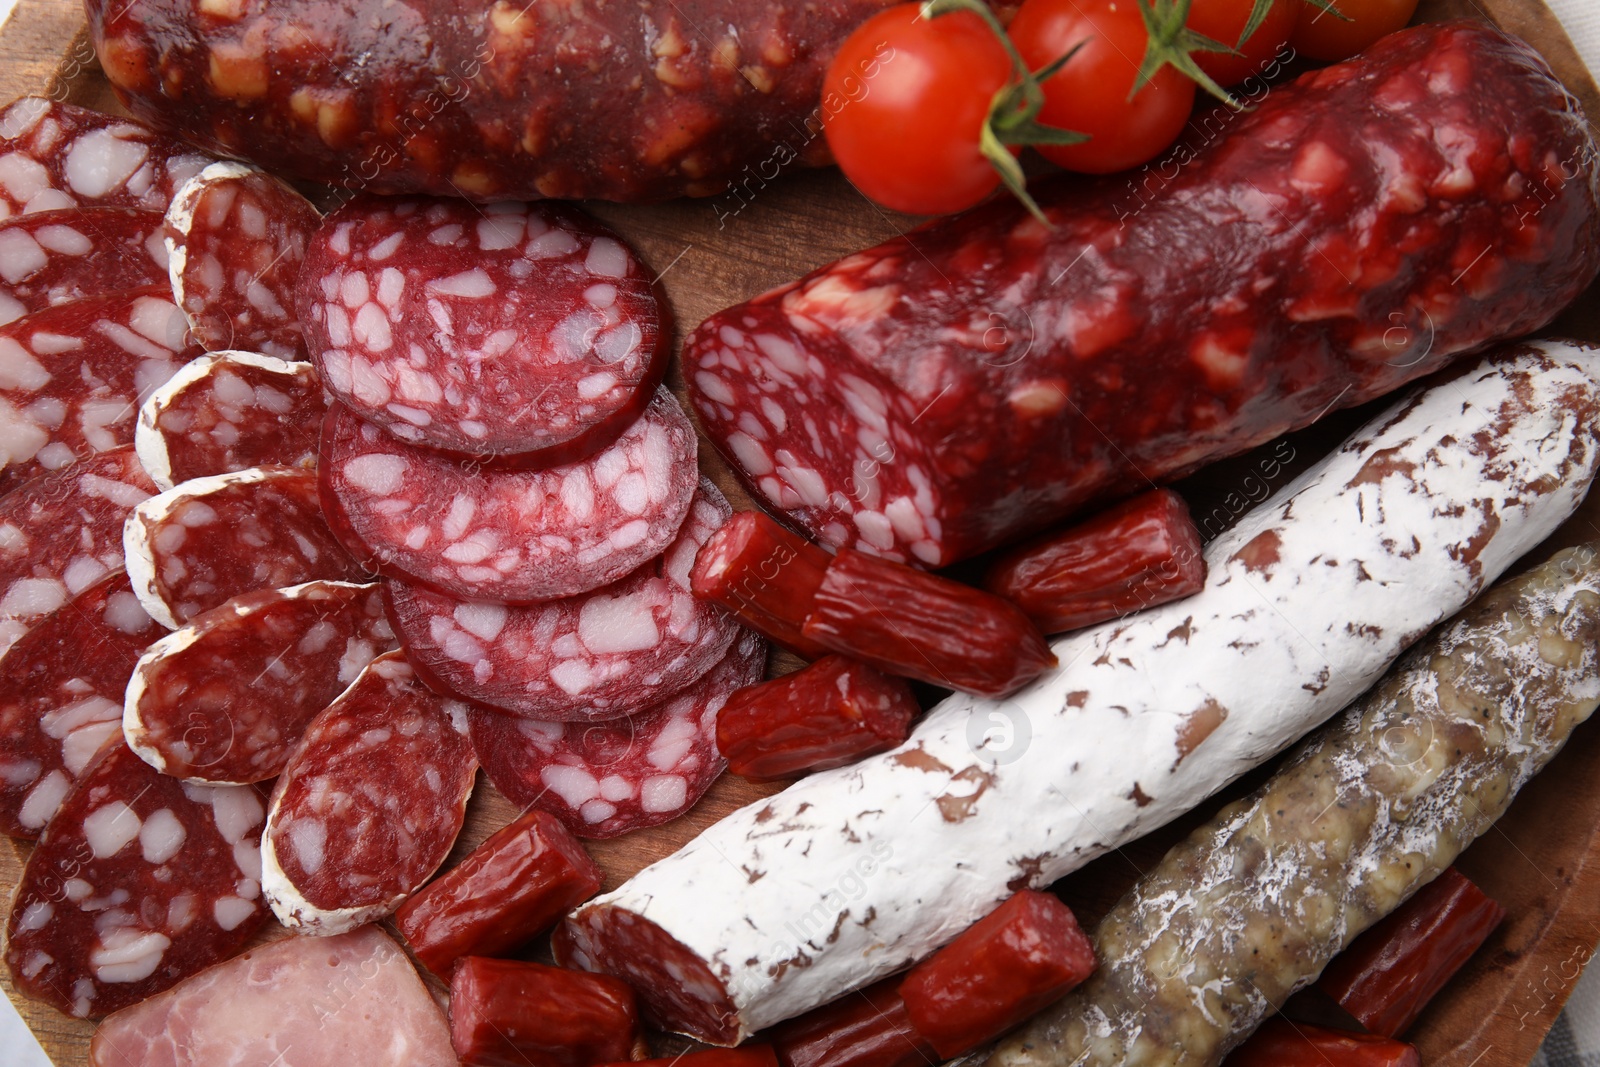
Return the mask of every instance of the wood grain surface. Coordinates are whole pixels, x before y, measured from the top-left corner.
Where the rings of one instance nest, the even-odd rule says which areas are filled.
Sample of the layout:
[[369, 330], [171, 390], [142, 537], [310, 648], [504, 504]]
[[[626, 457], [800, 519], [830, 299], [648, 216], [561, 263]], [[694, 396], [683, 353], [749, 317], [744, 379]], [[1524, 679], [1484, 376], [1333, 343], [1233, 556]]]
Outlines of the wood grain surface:
[[[1600, 773], [1600, 724], [1585, 727], [1545, 774], [1528, 787], [1499, 825], [1466, 853], [1459, 866], [1507, 906], [1511, 917], [1425, 1016], [1413, 1034], [1429, 1067], [1521, 1067], [1529, 1061], [1600, 939]], [[710, 314], [851, 252], [904, 232], [914, 220], [884, 212], [860, 197], [834, 171], [784, 173], [743, 202], [679, 201], [649, 206], [587, 205], [633, 244], [658, 273], [674, 311], [676, 340]], [[23, 0], [0, 36], [0, 102], [25, 93], [41, 93], [104, 110], [120, 111], [98, 69], [75, 0]], [[1539, 0], [1425, 0], [1419, 20], [1461, 15], [1491, 19], [1535, 44], [1592, 115], [1600, 115], [1600, 93], [1554, 18]], [[647, 863], [677, 849], [710, 823], [777, 786], [758, 787], [726, 775], [693, 811], [664, 827], [590, 845], [612, 888]], [[1094, 863], [1056, 887], [1088, 924], [1216, 803], [1209, 803], [1199, 812]], [[83, 1066], [93, 1025], [17, 997], [2, 972], [0, 981], [58, 1067]], [[517, 813], [481, 776], [465, 830], [449, 862], [454, 862]], [[1203, 515], [1254, 469], [1249, 455], [1214, 467], [1180, 487]], [[1341, 413], [1290, 439], [1302, 463], [1321, 455], [1371, 410]], [[1565, 333], [1600, 341], [1599, 286], [1583, 297], [1557, 326]], [[1552, 538], [1551, 546], [1600, 538], [1599, 497]], [[31, 846], [0, 838], [0, 890], [15, 887]], [[701, 465], [740, 508], [751, 504], [714, 452], [702, 447]], [[1327, 1006], [1308, 1000], [1294, 1009], [1310, 1016], [1326, 1012]], [[1236, 784], [1228, 796], [1241, 794], [1259, 781], [1265, 770]], [[771, 667], [782, 672], [799, 662], [780, 655]], [[670, 383], [683, 395], [676, 368]]]

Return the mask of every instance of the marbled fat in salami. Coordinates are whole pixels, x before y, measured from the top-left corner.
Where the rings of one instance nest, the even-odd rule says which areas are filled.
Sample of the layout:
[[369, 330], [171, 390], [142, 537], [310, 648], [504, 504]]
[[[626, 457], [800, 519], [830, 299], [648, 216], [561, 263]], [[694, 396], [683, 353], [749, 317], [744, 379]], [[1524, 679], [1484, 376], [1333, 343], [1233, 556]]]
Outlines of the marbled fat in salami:
[[16, 217], [0, 222], [0, 325], [29, 313], [70, 301], [165, 283], [167, 276], [167, 253], [162, 236], [162, 217], [159, 213], [127, 208], [101, 207], [60, 209]]
[[81, 300], [37, 311], [0, 327], [0, 492], [40, 473], [57, 469], [94, 453], [132, 443], [139, 404], [199, 350], [190, 345], [183, 315], [162, 288], [147, 288]]
[[40, 97], [22, 97], [0, 111], [0, 219], [20, 214], [84, 206], [114, 206], [164, 212], [177, 188], [210, 160], [175, 139], [159, 134], [131, 120]]
[[32, 620], [59, 609], [99, 580], [124, 569], [123, 528], [128, 514], [156, 491], [131, 448], [123, 445], [35, 479], [0, 499], [0, 653], [26, 631]]
[[397, 646], [376, 585], [315, 581], [284, 589], [257, 590], [234, 598], [152, 644], [129, 673], [121, 722], [129, 746], [155, 768], [175, 777], [225, 784], [246, 784], [273, 778], [283, 770], [311, 720], [355, 680], [370, 661]]
[[540, 471], [485, 471], [406, 445], [336, 403], [324, 426], [319, 474], [324, 504], [331, 526], [354, 555], [374, 566], [464, 598], [526, 603], [580, 594], [618, 580], [661, 553], [673, 541], [688, 512], [698, 480], [695, 431], [675, 399], [663, 387], [641, 418], [607, 449], [576, 463]]
[[478, 764], [467, 736], [466, 705], [435, 694], [419, 682], [401, 654], [393, 651], [372, 661], [353, 685], [313, 720], [274, 790], [262, 849], [265, 892], [274, 913], [286, 926], [314, 935], [337, 934], [390, 913], [435, 872], [447, 857], [461, 829]]
[[550, 721], [610, 719], [642, 710], [695, 683], [721, 659], [741, 627], [718, 606], [693, 597], [688, 576], [701, 545], [731, 516], [731, 508], [712, 482], [702, 479], [688, 518], [665, 553], [619, 581], [586, 594], [523, 607], [452, 598], [429, 589], [394, 580], [385, 584], [389, 611], [412, 665], [446, 691], [526, 717]]
[[649, 402], [665, 369], [668, 345], [650, 275], [617, 236], [572, 206], [500, 202], [482, 209], [457, 199], [361, 197], [332, 213], [311, 244], [300, 279], [299, 302], [308, 347], [332, 393], [358, 414], [412, 444], [523, 467], [572, 462], [614, 441]]
[[717, 714], [733, 692], [760, 679], [765, 669], [767, 643], [752, 631], [744, 631], [722, 660], [696, 684], [651, 708], [625, 718], [595, 723], [545, 723], [474, 708], [470, 715], [472, 740], [491, 782], [516, 805], [538, 807], [558, 817], [577, 836], [603, 839], [672, 820], [697, 802], [726, 767], [716, 745], [715, 725]]
[[0, 658], [0, 832], [28, 840], [37, 837], [106, 742], [121, 740], [123, 695], [135, 665], [147, 645], [165, 632], [140, 606], [124, 575], [114, 575], [96, 583], [42, 619]]
[[308, 241], [322, 217], [309, 201], [281, 180], [248, 165], [227, 161], [210, 164], [178, 189], [165, 215], [165, 239], [169, 254], [170, 279], [176, 302], [185, 310], [197, 341], [208, 350], [253, 350], [288, 360], [303, 359], [304, 345], [294, 305], [294, 289]]
[[18, 990], [78, 1018], [100, 1016], [138, 1002], [244, 949], [269, 915], [261, 896], [259, 842], [264, 813], [262, 797], [254, 787], [193, 785], [157, 773], [124, 745], [111, 744], [75, 789], [42, 835], [23, 872], [7, 926], [6, 960]]
[[334, 538], [321, 512], [314, 472], [295, 467], [265, 466], [190, 480], [141, 503], [129, 516], [124, 529], [124, 553], [133, 589], [153, 618], [172, 629], [244, 592], [285, 587], [315, 580], [361, 581], [367, 575]]
[[328, 405], [314, 367], [306, 362], [289, 362], [251, 352], [221, 351], [197, 357], [175, 373], [168, 382], [149, 396], [140, 410], [134, 438], [141, 462], [160, 489], [169, 489], [188, 479], [270, 464], [311, 468], [316, 465], [318, 433]]

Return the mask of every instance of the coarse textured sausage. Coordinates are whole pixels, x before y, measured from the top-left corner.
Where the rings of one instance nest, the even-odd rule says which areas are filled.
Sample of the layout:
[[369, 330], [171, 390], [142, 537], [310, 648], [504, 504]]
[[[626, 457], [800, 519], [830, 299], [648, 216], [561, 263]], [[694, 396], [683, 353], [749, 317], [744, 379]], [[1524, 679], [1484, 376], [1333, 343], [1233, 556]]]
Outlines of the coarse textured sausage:
[[418, 682], [400, 652], [390, 652], [370, 662], [357, 681], [313, 720], [275, 786], [262, 845], [265, 893], [275, 915], [286, 926], [314, 936], [339, 933], [391, 912], [434, 873], [447, 857], [461, 829], [478, 765], [467, 737], [466, 706], [433, 693]]
[[126, 683], [121, 723], [128, 745], [157, 770], [181, 779], [243, 785], [273, 778], [282, 772], [311, 720], [352, 684], [373, 658], [397, 647], [376, 585], [315, 580], [285, 589], [265, 589], [243, 594], [194, 617], [184, 628], [165, 634], [142, 654]]
[[313, 365], [303, 362], [289, 362], [251, 352], [225, 351], [205, 354], [190, 361], [148, 397], [140, 409], [134, 439], [140, 460], [153, 481], [164, 490], [190, 479], [265, 465], [315, 467], [320, 429], [328, 405]]
[[175, 140], [129, 120], [42, 97], [22, 97], [0, 110], [0, 219], [40, 211], [93, 206], [129, 207], [164, 213], [176, 189], [210, 160]]
[[140, 607], [124, 576], [114, 574], [91, 586], [43, 618], [0, 658], [0, 832], [24, 839], [36, 838], [107, 741], [121, 740], [121, 700], [134, 666], [146, 645], [165, 632]]
[[0, 493], [13, 488], [29, 478], [99, 452], [133, 443], [135, 417], [143, 400], [199, 351], [189, 340], [183, 315], [161, 286], [92, 297], [40, 310], [0, 327]]
[[322, 219], [314, 205], [283, 181], [255, 168], [229, 161], [210, 164], [179, 188], [165, 214], [164, 238], [169, 254], [169, 276], [175, 301], [185, 311], [197, 342], [209, 351], [243, 349], [291, 360], [304, 358], [304, 344], [294, 302], [295, 287], [307, 243]]
[[379, 192], [422, 192], [484, 200], [545, 197], [634, 201], [719, 193], [736, 183], [748, 199], [792, 164], [826, 161], [822, 124], [849, 101], [836, 95], [821, 103], [823, 71], [845, 36], [890, 0], [749, 4], [741, 0], [592, 0], [579, 8], [558, 1], [389, 4], [354, 0], [330, 8], [310, 0], [197, 8], [187, 0], [146, 0], [132, 7], [96, 0], [86, 6], [96, 51], [118, 97], [140, 117], [229, 154], [243, 154], [295, 176]]
[[689, 571], [701, 546], [732, 512], [724, 497], [709, 480], [702, 479], [688, 517], [665, 553], [617, 582], [577, 596], [519, 608], [484, 601], [463, 601], [394, 579], [385, 584], [389, 613], [413, 667], [444, 691], [526, 717], [552, 722], [615, 718], [644, 709], [694, 684], [722, 659], [741, 627], [717, 606], [695, 598], [689, 589]]
[[0, 325], [29, 313], [69, 301], [161, 284], [167, 279], [167, 253], [162, 238], [162, 217], [159, 213], [126, 208], [101, 207], [60, 209], [15, 217], [0, 223]]
[[1490, 342], [1538, 330], [1584, 289], [1600, 269], [1600, 167], [1581, 112], [1535, 52], [1483, 22], [1429, 23], [1389, 36], [1353, 60], [1275, 87], [1249, 110], [1196, 132], [1204, 141], [1133, 177], [1042, 183], [1033, 192], [1052, 224], [1046, 227], [1008, 197], [850, 257], [709, 319], [685, 342], [682, 366], [704, 429], [756, 493], [825, 543], [940, 567], [1052, 524], [1084, 506], [1172, 478], [1311, 422], [1331, 407], [1364, 403]]
[[1311, 983], [1339, 950], [1443, 870], [1508, 807], [1520, 788], [1548, 763], [1600, 700], [1600, 541], [1557, 554], [1552, 560], [1492, 589], [1420, 644], [1254, 794], [1225, 808], [1174, 848], [1113, 907], [1094, 932], [1102, 967], [1085, 985], [996, 1049], [988, 1067], [1033, 1067], [1080, 1061], [1089, 1065], [1216, 1065], [1294, 991]]
[[1591, 486], [1600, 451], [1600, 349], [1550, 341], [1498, 352], [1394, 405], [1208, 545], [1208, 587], [1194, 597], [1056, 641], [1061, 667], [1006, 701], [953, 696], [929, 712], [902, 747], [848, 767], [812, 775], [727, 817], [680, 851], [575, 912], [568, 924], [575, 951], [593, 966], [631, 978], [659, 1019], [722, 1044], [828, 1001], [931, 953], [1019, 888], [1045, 886], [1098, 855], [1172, 819], [1330, 716], [1377, 678], [1399, 653], [1564, 521]]
[[554, 814], [577, 836], [603, 839], [671, 820], [699, 801], [726, 766], [715, 744], [715, 716], [734, 691], [757, 680], [765, 670], [766, 644], [760, 637], [746, 630], [709, 674], [683, 692], [625, 718], [599, 722], [546, 723], [474, 708], [469, 717], [472, 741], [490, 781], [517, 806], [537, 806]]
[[648, 271], [612, 232], [572, 206], [507, 202], [481, 208], [458, 199], [362, 197], [333, 212], [310, 244], [297, 296], [309, 350], [333, 396], [364, 418], [413, 444], [501, 466], [546, 467], [581, 460], [613, 442], [650, 402], [666, 368], [670, 335]]
[[245, 948], [269, 915], [261, 899], [259, 843], [264, 805], [255, 787], [194, 786], [157, 773], [122, 744], [110, 744], [63, 804], [42, 835], [24, 869], [7, 925], [6, 958], [16, 989], [78, 1018], [103, 1015], [144, 999]]
[[129, 514], [124, 531], [125, 562], [135, 593], [154, 619], [173, 630], [242, 593], [285, 587], [315, 580], [361, 581], [366, 575], [331, 534], [319, 503], [315, 472], [296, 467], [263, 466], [191, 480], [143, 501]]
[[130, 446], [111, 449], [38, 478], [0, 498], [0, 654], [26, 631], [33, 620], [59, 609], [102, 578], [124, 570], [123, 527], [128, 514], [155, 491]]
[[698, 481], [696, 436], [692, 424], [670, 393], [661, 388], [643, 416], [608, 448], [580, 462], [540, 471], [486, 471], [404, 444], [334, 403], [324, 425], [319, 470], [322, 499], [333, 530], [353, 554], [375, 568], [409, 578], [462, 598], [525, 604], [583, 593], [614, 582], [661, 554], [674, 539], [689, 510]]
[[634, 992], [618, 979], [527, 962], [468, 956], [455, 968], [451, 983], [450, 1023], [453, 1048], [467, 1067], [589, 1067], [597, 1063], [632, 1060], [643, 1041]]
[[344, 935], [319, 939], [288, 937], [255, 948], [188, 979], [172, 989], [106, 1018], [96, 1031], [89, 1053], [91, 1067], [214, 1067], [249, 1064], [300, 1067], [460, 1067], [450, 1044], [447, 1020], [403, 952], [378, 926], [370, 925]]

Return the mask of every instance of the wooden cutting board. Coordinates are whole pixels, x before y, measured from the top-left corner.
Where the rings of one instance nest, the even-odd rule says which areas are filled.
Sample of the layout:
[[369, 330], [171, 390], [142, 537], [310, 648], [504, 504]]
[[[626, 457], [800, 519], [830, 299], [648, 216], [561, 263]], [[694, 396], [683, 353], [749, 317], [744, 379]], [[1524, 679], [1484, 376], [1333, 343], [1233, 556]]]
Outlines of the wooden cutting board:
[[[1599, 723], [1584, 728], [1553, 765], [1522, 794], [1506, 817], [1462, 858], [1460, 866], [1509, 909], [1508, 921], [1422, 1019], [1413, 1035], [1430, 1067], [1520, 1067], [1528, 1063], [1600, 939], [1600, 773]], [[677, 339], [708, 315], [841, 256], [901, 233], [915, 221], [878, 210], [832, 171], [789, 173], [743, 197], [645, 206], [588, 205], [627, 238], [659, 273], [675, 313]], [[0, 103], [25, 93], [40, 93], [111, 111], [120, 111], [97, 66], [76, 0], [22, 0], [10, 23], [0, 31]], [[1592, 115], [1600, 116], [1600, 93], [1543, 0], [1426, 0], [1419, 21], [1461, 15], [1491, 19], [1537, 46]], [[691, 813], [664, 827], [590, 845], [612, 888], [650, 861], [672, 852], [726, 813], [773, 790], [726, 775]], [[1198, 819], [1216, 808], [1208, 803], [1200, 812], [1097, 862], [1057, 887], [1088, 925]], [[94, 1026], [16, 996], [5, 973], [0, 982], [58, 1067], [82, 1067]], [[481, 778], [451, 864], [516, 814], [516, 809]], [[1181, 487], [1201, 515], [1230, 497], [1253, 468], [1249, 456], [1210, 469]], [[1366, 414], [1349, 411], [1290, 439], [1300, 467], [1324, 453]], [[1558, 324], [1559, 331], [1600, 342], [1600, 292], [1597, 285]], [[1599, 495], [1556, 535], [1551, 546], [1600, 537]], [[0, 838], [0, 890], [9, 897], [32, 846]], [[752, 504], [711, 449], [702, 447], [701, 465], [741, 508]], [[777, 672], [798, 662], [783, 655], [771, 664]], [[1252, 787], [1259, 774], [1236, 785], [1230, 796]]]

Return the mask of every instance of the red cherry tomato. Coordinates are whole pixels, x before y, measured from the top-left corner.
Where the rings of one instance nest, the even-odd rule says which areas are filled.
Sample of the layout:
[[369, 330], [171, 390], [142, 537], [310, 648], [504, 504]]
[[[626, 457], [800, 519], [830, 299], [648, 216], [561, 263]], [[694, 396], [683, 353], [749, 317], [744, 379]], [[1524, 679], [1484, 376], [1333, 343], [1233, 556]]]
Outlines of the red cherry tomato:
[[1241, 54], [1197, 51], [1192, 54], [1199, 67], [1223, 87], [1238, 84], [1253, 74], [1260, 74], [1288, 42], [1296, 24], [1297, 7], [1303, 0], [1273, 0], [1263, 20], [1247, 41], [1240, 45], [1239, 37], [1248, 23], [1255, 0], [1193, 0], [1186, 22], [1187, 27], [1218, 42], [1238, 49]]
[[846, 176], [867, 197], [888, 208], [914, 214], [940, 214], [966, 209], [984, 198], [999, 184], [999, 174], [979, 150], [979, 135], [994, 95], [1008, 83], [1013, 69], [1003, 44], [979, 16], [964, 11], [923, 19], [917, 2], [888, 8], [861, 25], [845, 42], [826, 72], [822, 108], [828, 145]]
[[1331, 62], [1347, 59], [1365, 49], [1382, 37], [1406, 26], [1414, 15], [1419, 0], [1332, 0], [1338, 11], [1350, 20], [1345, 21], [1303, 0], [1294, 0], [1299, 10], [1296, 27], [1289, 41], [1296, 51], [1310, 58]]
[[1040, 146], [1038, 150], [1049, 160], [1069, 169], [1091, 173], [1108, 173], [1137, 166], [1155, 157], [1175, 140], [1186, 124], [1194, 103], [1195, 83], [1171, 67], [1165, 67], [1129, 101], [1128, 97], [1149, 39], [1136, 0], [1026, 0], [1008, 29], [1028, 68], [1037, 70], [1086, 41], [1061, 70], [1042, 83], [1046, 101], [1038, 117], [1040, 123], [1089, 134], [1091, 140], [1068, 146]]

